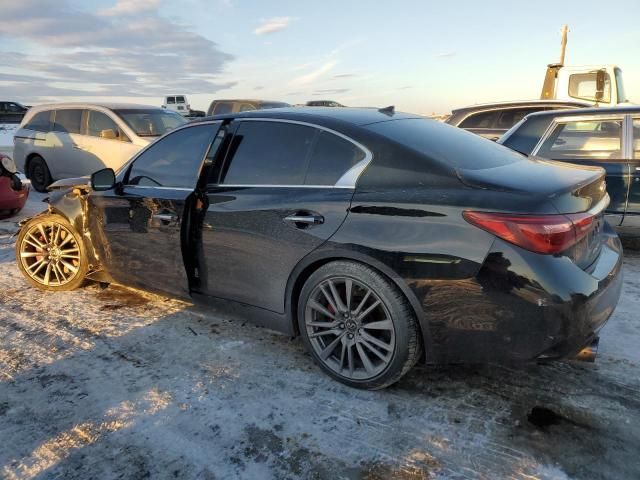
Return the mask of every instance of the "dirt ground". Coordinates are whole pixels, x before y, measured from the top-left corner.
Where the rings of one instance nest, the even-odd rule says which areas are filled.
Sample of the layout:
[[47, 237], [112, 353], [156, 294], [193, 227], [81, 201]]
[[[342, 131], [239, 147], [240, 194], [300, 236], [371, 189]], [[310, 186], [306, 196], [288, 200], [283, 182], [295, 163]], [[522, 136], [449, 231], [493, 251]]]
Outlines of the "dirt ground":
[[367, 392], [347, 388], [323, 375], [297, 341], [220, 313], [117, 287], [102, 289], [96, 284], [70, 293], [50, 294], [28, 287], [15, 267], [12, 237], [0, 233], [0, 476], [7, 479], [56, 478], [72, 479], [113, 478], [285, 479], [290, 478], [331, 479], [516, 478], [639, 479], [640, 471], [640, 255], [629, 251], [625, 264], [625, 287], [621, 303], [602, 333], [600, 353], [596, 363], [561, 362], [524, 368], [484, 367], [415, 368], [402, 381], [385, 391]]

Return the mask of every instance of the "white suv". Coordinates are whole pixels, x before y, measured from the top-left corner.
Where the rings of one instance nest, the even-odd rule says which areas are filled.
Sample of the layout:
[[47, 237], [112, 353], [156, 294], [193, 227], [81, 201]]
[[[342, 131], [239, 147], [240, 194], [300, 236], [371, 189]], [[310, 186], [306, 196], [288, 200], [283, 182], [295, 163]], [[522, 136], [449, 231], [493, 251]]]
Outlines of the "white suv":
[[42, 192], [55, 180], [89, 175], [98, 170], [108, 167], [117, 171], [127, 160], [157, 137], [187, 122], [181, 115], [155, 107], [129, 104], [92, 104], [66, 103], [32, 107], [25, 116], [14, 136], [14, 159], [18, 168], [26, 174], [35, 189]]

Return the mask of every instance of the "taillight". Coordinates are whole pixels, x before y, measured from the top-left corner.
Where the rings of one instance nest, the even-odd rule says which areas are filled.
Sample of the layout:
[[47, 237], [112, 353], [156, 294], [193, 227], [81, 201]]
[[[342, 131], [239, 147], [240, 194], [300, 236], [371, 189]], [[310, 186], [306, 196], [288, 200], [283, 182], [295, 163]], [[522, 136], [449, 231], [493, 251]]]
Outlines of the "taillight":
[[584, 238], [593, 229], [595, 217], [591, 214], [587, 213], [547, 215], [524, 215], [497, 213], [464, 211], [463, 216], [468, 222], [485, 230], [509, 242], [531, 251], [546, 254], [556, 254], [566, 250]]

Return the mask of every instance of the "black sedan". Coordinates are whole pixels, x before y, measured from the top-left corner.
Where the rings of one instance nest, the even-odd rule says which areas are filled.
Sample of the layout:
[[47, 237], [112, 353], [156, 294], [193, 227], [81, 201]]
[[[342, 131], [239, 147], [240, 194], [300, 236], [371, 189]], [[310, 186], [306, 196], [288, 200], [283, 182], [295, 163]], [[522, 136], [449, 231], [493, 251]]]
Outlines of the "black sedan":
[[172, 131], [140, 152], [116, 174], [107, 168], [93, 174], [90, 186], [78, 179], [54, 183], [48, 211], [24, 223], [15, 246], [18, 265], [31, 285], [48, 290], [72, 290], [88, 279], [125, 284], [238, 310], [260, 324], [302, 338], [307, 349], [325, 372], [343, 383], [360, 388], [382, 388], [400, 379], [415, 363], [524, 361], [574, 356], [593, 341], [613, 311], [620, 295], [622, 255], [619, 239], [601, 216], [608, 202], [600, 168], [579, 168], [535, 161], [459, 129], [435, 121], [387, 110], [319, 108], [257, 111], [203, 119]]

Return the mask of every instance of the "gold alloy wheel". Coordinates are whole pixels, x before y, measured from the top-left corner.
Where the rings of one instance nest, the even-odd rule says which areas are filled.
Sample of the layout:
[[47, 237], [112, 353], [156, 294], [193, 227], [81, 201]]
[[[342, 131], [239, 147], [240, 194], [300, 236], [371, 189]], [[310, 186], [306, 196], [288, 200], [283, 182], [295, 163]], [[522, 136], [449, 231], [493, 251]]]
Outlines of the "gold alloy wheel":
[[19, 249], [20, 261], [25, 273], [34, 281], [48, 287], [59, 287], [67, 284], [75, 279], [80, 271], [80, 247], [75, 236], [67, 226], [53, 221], [46, 221], [33, 224], [22, 238]]

